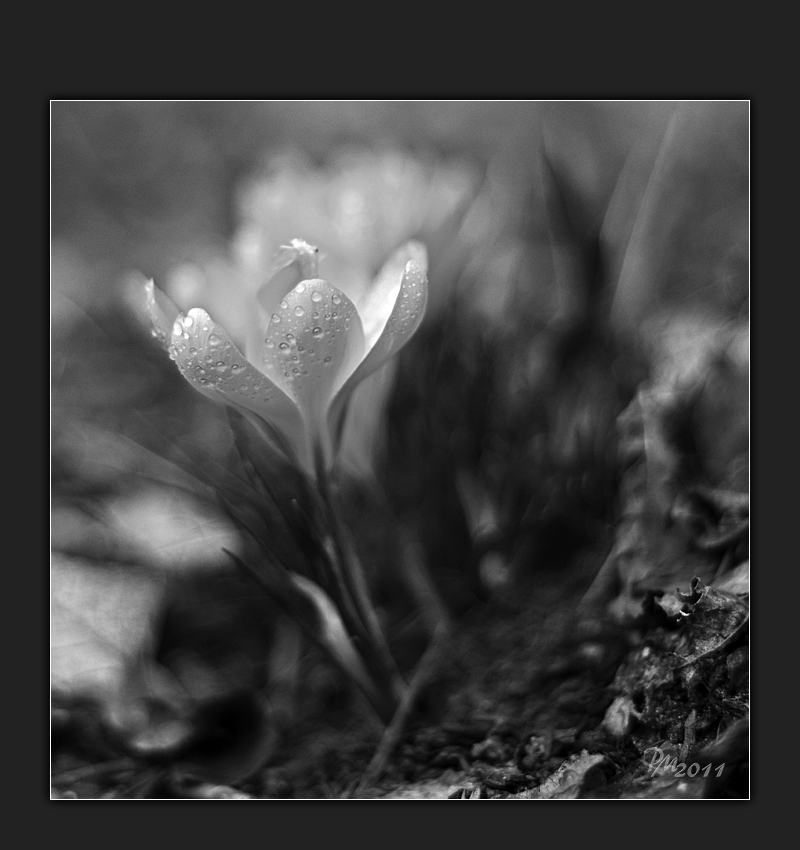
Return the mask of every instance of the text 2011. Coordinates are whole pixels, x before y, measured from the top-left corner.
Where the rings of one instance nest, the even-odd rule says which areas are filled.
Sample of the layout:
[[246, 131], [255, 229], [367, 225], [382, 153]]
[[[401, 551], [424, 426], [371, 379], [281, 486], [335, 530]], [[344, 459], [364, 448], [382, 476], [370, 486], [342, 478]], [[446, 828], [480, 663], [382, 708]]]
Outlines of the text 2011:
[[696, 762], [688, 765], [684, 762], [678, 762], [677, 757], [670, 758], [658, 747], [649, 747], [644, 754], [653, 751], [653, 756], [649, 766], [651, 776], [657, 773], [663, 773], [667, 771], [672, 771], [676, 777], [696, 777], [702, 772], [703, 777], [708, 777], [713, 769], [717, 777], [721, 776], [725, 767], [724, 763], [715, 766], [711, 764], [702, 767]]

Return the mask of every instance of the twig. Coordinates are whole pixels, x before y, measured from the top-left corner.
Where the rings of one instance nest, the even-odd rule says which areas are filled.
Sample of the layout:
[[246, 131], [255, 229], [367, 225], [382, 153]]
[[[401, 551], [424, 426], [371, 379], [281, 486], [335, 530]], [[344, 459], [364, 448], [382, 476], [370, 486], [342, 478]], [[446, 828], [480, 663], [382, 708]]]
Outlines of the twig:
[[406, 692], [391, 722], [387, 728], [368, 766], [355, 789], [354, 795], [359, 796], [369, 787], [373, 786], [382, 775], [389, 757], [404, 729], [421, 689], [435, 669], [441, 656], [441, 651], [452, 630], [446, 625], [440, 624], [419, 663]]

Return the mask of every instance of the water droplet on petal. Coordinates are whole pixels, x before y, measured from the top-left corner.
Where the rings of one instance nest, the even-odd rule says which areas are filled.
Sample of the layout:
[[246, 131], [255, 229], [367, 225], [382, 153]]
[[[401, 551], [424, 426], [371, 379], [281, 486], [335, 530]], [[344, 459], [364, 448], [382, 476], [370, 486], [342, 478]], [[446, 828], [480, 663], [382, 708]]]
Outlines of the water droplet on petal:
[[294, 314], [299, 317], [300, 316], [304, 315], [304, 308], [298, 305], [294, 309]]
[[231, 368], [233, 372], [238, 372], [240, 368], [241, 368], [239, 364], [233, 364]]
[[191, 317], [187, 316], [185, 317], [184, 318], [183, 323], [185, 328], [191, 328], [194, 323], [194, 321]]
[[279, 314], [275, 313], [273, 313], [271, 319], [272, 323], [276, 324], [281, 322], [281, 318]]
[[328, 363], [331, 361], [331, 357], [330, 356], [326, 356], [324, 359], [325, 364], [326, 363]]
[[288, 307], [288, 302], [285, 300], [284, 300], [280, 302], [280, 307], [283, 309], [287, 309]]
[[193, 347], [192, 346], [189, 350], [190, 354], [195, 355], [197, 354], [197, 349]]
[[295, 291], [298, 293], [302, 293], [305, 291], [306, 287], [305, 283], [301, 282], [295, 287]]
[[281, 344], [280, 342], [279, 348], [284, 351], [288, 349], [289, 347], [288, 343], [282, 342]]
[[220, 337], [215, 333], [211, 333], [208, 339], [208, 343], [213, 346], [218, 345], [220, 341]]
[[273, 340], [268, 338], [265, 342], [265, 346], [270, 349], [274, 348], [275, 344]]
[[322, 329], [319, 327], [314, 327], [312, 331], [312, 335], [313, 337], [318, 338], [322, 337], [323, 333]]
[[337, 305], [341, 303], [341, 298], [338, 294], [334, 294], [332, 297], [332, 302]]
[[292, 342], [293, 339], [295, 338], [293, 334], [289, 333], [287, 333], [285, 337], [287, 341]]
[[318, 302], [322, 300], [322, 294], [318, 291], [314, 291], [311, 296], [311, 300], [315, 302]]

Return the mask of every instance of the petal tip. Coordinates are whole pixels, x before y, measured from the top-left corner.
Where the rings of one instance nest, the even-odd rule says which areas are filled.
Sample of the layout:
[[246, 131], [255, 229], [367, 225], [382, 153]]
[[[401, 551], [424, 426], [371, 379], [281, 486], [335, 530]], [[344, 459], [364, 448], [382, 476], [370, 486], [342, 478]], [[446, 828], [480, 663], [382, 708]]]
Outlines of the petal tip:
[[149, 321], [152, 333], [163, 345], [169, 344], [173, 323], [180, 313], [178, 308], [161, 290], [156, 287], [153, 278], [147, 279], [143, 275], [135, 282], [136, 290], [140, 297], [144, 294], [144, 311]]
[[418, 265], [422, 269], [423, 273], [427, 273], [428, 263], [428, 251], [426, 246], [421, 240], [412, 240], [407, 243], [406, 248], [410, 257], [407, 263], [412, 262]]
[[145, 306], [149, 308], [154, 305], [156, 300], [154, 279], [136, 275], [136, 277], [131, 277], [129, 285], [129, 292], [135, 292], [140, 299], [144, 295]]
[[190, 309], [186, 315], [195, 321], [208, 322], [212, 321], [210, 315], [204, 308], [195, 307]]

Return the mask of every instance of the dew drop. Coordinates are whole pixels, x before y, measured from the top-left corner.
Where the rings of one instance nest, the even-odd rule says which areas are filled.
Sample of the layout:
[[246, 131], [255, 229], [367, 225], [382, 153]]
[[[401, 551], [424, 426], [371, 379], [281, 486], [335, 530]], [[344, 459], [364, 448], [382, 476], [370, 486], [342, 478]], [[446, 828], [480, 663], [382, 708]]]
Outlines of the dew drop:
[[289, 333], [287, 333], [285, 337], [288, 342], [289, 340], [290, 344], [294, 339], [295, 338], [293, 334]]
[[246, 391], [247, 390], [247, 386], [246, 384], [242, 384], [241, 383], [240, 388], [242, 391]]
[[232, 367], [231, 366], [233, 372], [238, 372], [240, 368], [241, 368], [239, 364], [233, 364]]
[[189, 350], [190, 354], [195, 355], [197, 354], [197, 349], [193, 347], [192, 346]]
[[303, 293], [305, 291], [306, 287], [305, 283], [301, 282], [300, 281], [295, 288], [295, 292], [299, 293]]
[[332, 314], [332, 318], [334, 318], [334, 319], [338, 317], [338, 314], [335, 310]]
[[311, 296], [311, 300], [315, 302], [318, 302], [322, 300], [322, 294], [318, 291], [314, 291]]
[[204, 358], [206, 362], [211, 363], [212, 361], [212, 357], [209, 355], [208, 355]]
[[194, 321], [191, 317], [187, 316], [183, 318], [183, 322], [185, 328], [191, 328], [194, 323]]
[[300, 370], [296, 367], [292, 369], [292, 372], [295, 374], [299, 374]]
[[282, 342], [281, 344], [280, 342], [279, 348], [284, 351], [288, 349], [289, 347], [288, 343], [284, 342]]
[[328, 363], [331, 361], [331, 357], [330, 356], [326, 356], [324, 359], [325, 364], [326, 363]]
[[303, 315], [305, 311], [304, 311], [303, 307], [302, 307], [298, 305], [294, 309], [294, 314], [299, 317]]
[[277, 324], [281, 322], [281, 318], [279, 314], [275, 313], [273, 313], [271, 319], [272, 323], [273, 323]]
[[218, 345], [221, 341], [219, 336], [215, 333], [211, 333], [208, 339], [208, 343], [213, 346]]
[[319, 338], [323, 336], [323, 332], [321, 328], [319, 327], [314, 327], [312, 331], [312, 336], [315, 338]]
[[299, 360], [299, 359], [298, 355], [292, 355], [291, 360], [294, 362], [298, 362]]
[[270, 349], [274, 348], [275, 344], [273, 340], [269, 338], [265, 340], [265, 346]]
[[341, 298], [338, 294], [334, 294], [332, 297], [332, 302], [337, 305], [341, 303]]

